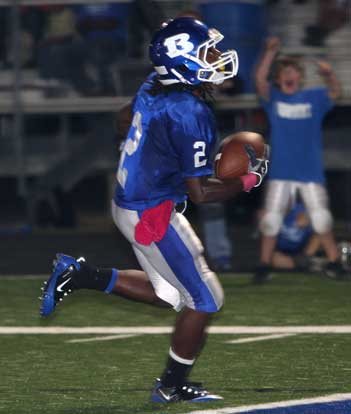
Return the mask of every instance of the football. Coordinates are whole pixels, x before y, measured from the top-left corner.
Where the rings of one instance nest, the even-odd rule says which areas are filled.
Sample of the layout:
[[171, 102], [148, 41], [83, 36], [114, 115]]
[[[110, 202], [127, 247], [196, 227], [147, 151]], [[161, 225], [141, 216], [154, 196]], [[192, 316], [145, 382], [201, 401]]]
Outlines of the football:
[[222, 141], [220, 149], [215, 158], [215, 173], [217, 177], [223, 180], [231, 179], [239, 177], [248, 173], [249, 163], [249, 158], [244, 145], [250, 144], [254, 149], [257, 158], [261, 158], [264, 156], [265, 148], [265, 142], [263, 136], [255, 132], [243, 131], [228, 136]]

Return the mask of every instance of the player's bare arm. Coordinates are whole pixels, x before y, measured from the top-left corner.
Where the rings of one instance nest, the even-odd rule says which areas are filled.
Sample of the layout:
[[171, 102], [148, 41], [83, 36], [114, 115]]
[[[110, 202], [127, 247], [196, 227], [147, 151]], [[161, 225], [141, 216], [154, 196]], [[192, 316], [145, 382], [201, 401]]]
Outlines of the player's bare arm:
[[269, 37], [266, 41], [265, 48], [261, 59], [257, 67], [255, 75], [255, 82], [257, 94], [262, 98], [268, 100], [270, 91], [270, 85], [268, 79], [269, 73], [273, 62], [276, 56], [280, 49], [280, 41], [278, 37]]
[[333, 70], [331, 66], [328, 62], [322, 61], [318, 61], [317, 63], [320, 76], [324, 79], [324, 82], [326, 83], [328, 90], [328, 94], [331, 100], [337, 100], [341, 95], [341, 85]]
[[128, 103], [128, 104], [124, 106], [118, 111], [116, 116], [117, 130], [117, 140], [119, 144], [126, 136], [131, 124], [133, 116], [132, 109], [132, 103]]
[[240, 178], [233, 179], [229, 181], [224, 182], [216, 178], [208, 177], [191, 177], [186, 180], [186, 182], [189, 194], [189, 198], [196, 204], [207, 203], [218, 201], [224, 201], [233, 198], [237, 194], [243, 191], [243, 184]]
[[220, 201], [225, 201], [234, 197], [239, 193], [243, 191], [248, 192], [254, 187], [259, 187], [268, 171], [269, 157], [269, 145], [264, 145], [264, 154], [262, 158], [256, 158], [255, 150], [250, 145], [246, 145], [246, 149], [249, 160], [248, 174], [226, 180], [225, 181], [215, 177], [204, 176], [198, 177], [189, 177], [186, 181], [187, 186], [190, 199], [196, 204], [206, 203]]
[[[228, 179], [221, 179], [221, 167], [216, 169], [216, 177], [202, 176], [196, 176], [187, 178], [186, 183], [190, 200], [197, 204], [229, 200], [242, 191], [248, 192], [254, 187], [259, 187], [268, 171], [270, 148], [262, 139], [262, 152], [259, 159], [257, 156], [256, 150], [253, 145], [249, 144], [240, 143], [239, 138], [252, 142], [250, 133], [234, 134], [223, 141], [230, 140], [222, 147], [220, 159], [217, 162], [217, 167], [220, 162], [224, 163], [224, 171], [226, 171]], [[237, 150], [236, 141], [243, 146], [244, 155], [246, 151], [247, 159], [244, 171], [244, 175], [237, 175], [238, 168], [236, 163], [232, 168], [232, 161], [235, 154], [232, 154], [233, 148]], [[228, 161], [231, 165], [232, 170], [228, 169]], [[228, 175], [228, 171], [232, 171], [232, 175]], [[230, 145], [234, 142], [234, 146]], [[231, 153], [232, 157], [228, 157]], [[247, 135], [251, 140], [248, 140]]]

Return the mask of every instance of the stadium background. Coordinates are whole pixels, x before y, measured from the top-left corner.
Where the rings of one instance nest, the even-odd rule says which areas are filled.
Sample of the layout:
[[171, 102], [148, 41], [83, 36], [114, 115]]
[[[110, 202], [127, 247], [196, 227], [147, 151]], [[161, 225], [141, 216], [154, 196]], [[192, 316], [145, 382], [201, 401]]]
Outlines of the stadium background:
[[[343, 97], [325, 121], [325, 158], [332, 211], [336, 220], [336, 235], [339, 240], [350, 239], [351, 205], [351, 165], [350, 116], [351, 112], [350, 51], [350, 25], [346, 24], [331, 34], [322, 46], [314, 47], [303, 43], [304, 29], [316, 20], [318, 0], [298, 1], [156, 1], [160, 10], [154, 18], [148, 2], [116, 1], [120, 9], [119, 32], [115, 35], [120, 45], [120, 53], [112, 62], [114, 91], [107, 91], [108, 96], [100, 96], [98, 91], [78, 91], [74, 84], [61, 79], [53, 79], [43, 76], [37, 52], [49, 37], [45, 30], [55, 28], [60, 36], [62, 10], [77, 7], [78, 1], [46, 2], [37, 0], [7, 1], [1, 0], [0, 5], [1, 16], [0, 125], [0, 250], [2, 258], [0, 273], [26, 273], [45, 272], [53, 254], [58, 250], [67, 250], [72, 253], [84, 253], [95, 260], [106, 265], [129, 265], [135, 262], [127, 246], [112, 225], [109, 213], [109, 204], [115, 179], [114, 174], [118, 157], [116, 111], [129, 101], [150, 69], [147, 57], [147, 46], [150, 36], [150, 27], [161, 16], [168, 19], [183, 10], [196, 9], [208, 21], [222, 30], [226, 36], [223, 46], [237, 48], [240, 58], [240, 72], [235, 88], [216, 91], [214, 105], [222, 137], [234, 131], [249, 129], [267, 134], [267, 124], [253, 92], [252, 74], [265, 35], [278, 35], [282, 40], [283, 52], [302, 55], [307, 67], [307, 85], [315, 85], [321, 82], [312, 63], [314, 59], [322, 58], [331, 62], [343, 86]], [[229, 235], [233, 240], [233, 270], [250, 270], [255, 262], [257, 251], [255, 212], [260, 203], [261, 190], [247, 197], [240, 197], [226, 205]], [[201, 235], [202, 228], [197, 209], [190, 205], [187, 213]], [[137, 50], [132, 35], [136, 23], [140, 32]], [[42, 22], [33, 13], [35, 9], [40, 10]], [[40, 34], [38, 26], [40, 22], [42, 26]]]
[[[93, 292], [78, 292], [66, 299], [50, 319], [39, 318], [39, 294], [41, 286], [51, 268], [52, 257], [58, 251], [85, 256], [99, 265], [124, 267], [136, 264], [131, 250], [112, 224], [109, 208], [118, 154], [116, 146], [116, 111], [129, 101], [150, 68], [146, 55], [149, 29], [139, 12], [141, 35], [136, 52], [129, 47], [113, 64], [115, 96], [78, 93], [73, 86], [65, 82], [49, 81], [41, 76], [32, 52], [37, 49], [27, 31], [39, 28], [31, 12], [34, 6], [54, 15], [62, 6], [78, 6], [76, 0], [0, 0], [0, 367], [0, 412], [8, 414], [49, 413], [155, 414], [161, 410], [148, 402], [151, 384], [162, 368], [165, 355], [159, 356], [154, 350], [167, 351], [169, 336], [162, 334], [147, 334], [148, 330], [170, 331], [174, 318], [173, 313]], [[226, 307], [214, 320], [213, 327], [223, 333], [211, 333], [199, 365], [195, 367], [194, 379], [202, 378], [209, 388], [225, 397], [222, 403], [208, 406], [212, 413], [249, 412], [239, 407], [248, 405], [267, 409], [249, 413], [349, 414], [351, 410], [350, 377], [351, 366], [350, 343], [350, 281], [334, 281], [319, 275], [301, 274], [274, 274], [270, 283], [256, 287], [250, 281], [256, 258], [258, 245], [255, 213], [260, 203], [261, 191], [256, 191], [226, 204], [228, 231], [233, 240], [233, 270], [248, 272], [219, 275], [226, 294]], [[351, 224], [351, 28], [349, 22], [330, 34], [321, 46], [307, 45], [302, 41], [306, 27], [316, 21], [318, 0], [281, 0], [173, 1], [157, 1], [165, 17], [171, 17], [185, 8], [200, 8], [220, 29], [229, 30], [228, 43], [240, 50], [241, 70], [236, 89], [217, 91], [214, 106], [222, 135], [247, 128], [267, 134], [267, 126], [252, 89], [251, 72], [266, 34], [277, 35], [282, 39], [283, 52], [301, 54], [307, 65], [306, 83], [311, 86], [321, 83], [312, 63], [314, 59], [322, 58], [331, 62], [343, 86], [343, 96], [325, 120], [325, 157], [328, 187], [338, 240], [350, 240]], [[301, 400], [314, 402], [301, 408], [270, 410], [271, 402]], [[202, 225], [197, 209], [190, 205], [186, 213], [201, 235]], [[162, 412], [182, 414], [198, 409], [181, 404], [162, 408]], [[147, 1], [115, 1], [127, 16], [134, 4], [145, 5]], [[124, 19], [119, 36], [130, 42], [129, 19]], [[156, 9], [152, 6], [149, 10], [152, 18]], [[135, 333], [125, 336], [127, 328]]]

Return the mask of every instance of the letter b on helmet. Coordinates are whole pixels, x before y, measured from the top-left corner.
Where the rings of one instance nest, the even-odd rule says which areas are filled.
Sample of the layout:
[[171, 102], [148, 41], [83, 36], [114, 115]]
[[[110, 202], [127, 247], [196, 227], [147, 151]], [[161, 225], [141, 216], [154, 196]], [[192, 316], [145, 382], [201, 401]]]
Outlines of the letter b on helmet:
[[167, 49], [167, 50], [166, 54], [171, 58], [182, 56], [190, 52], [194, 49], [194, 44], [191, 42], [189, 42], [190, 35], [186, 33], [182, 33], [169, 37], [164, 40], [164, 45]]

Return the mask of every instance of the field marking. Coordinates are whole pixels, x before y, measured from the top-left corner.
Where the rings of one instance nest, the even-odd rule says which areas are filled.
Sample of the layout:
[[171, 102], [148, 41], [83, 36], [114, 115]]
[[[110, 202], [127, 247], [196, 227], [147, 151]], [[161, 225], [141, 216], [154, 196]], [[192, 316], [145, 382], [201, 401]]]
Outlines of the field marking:
[[14, 280], [18, 281], [18, 279], [27, 280], [46, 280], [49, 278], [49, 274], [43, 274], [39, 275], [35, 274], [22, 274], [18, 275], [6, 275], [4, 276], [0, 275], [0, 282], [3, 280], [9, 280], [13, 281]]
[[231, 340], [225, 341], [226, 344], [238, 344], [254, 342], [269, 340], [283, 338], [298, 335], [295, 333], [282, 333], [282, 334], [262, 335], [249, 338], [242, 338]]
[[[250, 411], [257, 410], [280, 408], [283, 408], [301, 405], [316, 404], [328, 403], [335, 402], [346, 401], [351, 399], [351, 393], [345, 393], [343, 394], [335, 394], [327, 396], [295, 400], [289, 400], [272, 403], [268, 403], [253, 405], [249, 405], [233, 407], [226, 407], [217, 409], [201, 410], [197, 410], [185, 413], [183, 414], [228, 414], [249, 413]], [[333, 412], [331, 407], [331, 413]]]
[[88, 342], [101, 341], [105, 341], [117, 339], [121, 339], [133, 337], [140, 336], [139, 334], [118, 334], [116, 335], [102, 336], [90, 338], [79, 339], [75, 339], [64, 341], [67, 343], [81, 343]]
[[[43, 327], [41, 326], [0, 326], [0, 335], [15, 334], [86, 334], [108, 335], [125, 334], [170, 334], [173, 330], [173, 326], [131, 326], [127, 327], [115, 326], [78, 327], [56, 326]], [[208, 332], [212, 334], [259, 334], [257, 335], [271, 334], [351, 334], [351, 325], [325, 325], [321, 326], [213, 326], [209, 328]]]
[[[292, 336], [296, 336], [297, 334], [286, 333], [286, 334], [265, 335], [261, 336], [257, 336], [249, 338], [243, 338], [232, 340], [225, 341], [224, 343], [229, 344], [238, 344], [254, 342], [268, 340], [283, 338]], [[128, 338], [132, 337], [141, 336], [141, 334], [115, 334], [117, 335], [100, 336], [91, 338], [77, 339], [67, 340], [63, 342], [68, 343], [84, 343], [88, 342], [107, 341], [111, 340]]]

